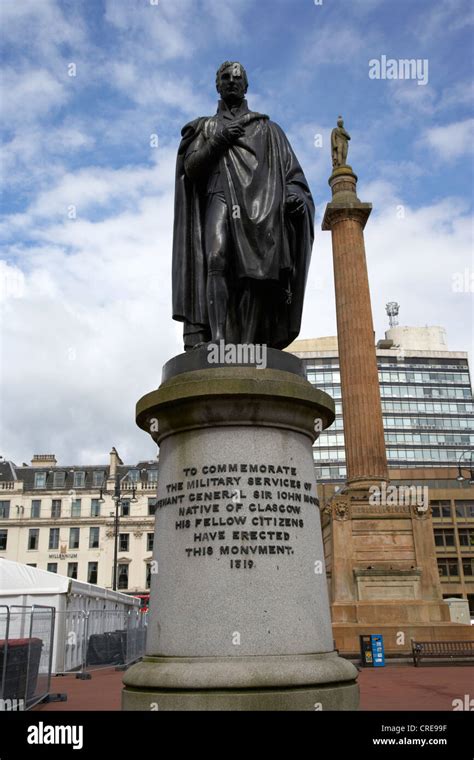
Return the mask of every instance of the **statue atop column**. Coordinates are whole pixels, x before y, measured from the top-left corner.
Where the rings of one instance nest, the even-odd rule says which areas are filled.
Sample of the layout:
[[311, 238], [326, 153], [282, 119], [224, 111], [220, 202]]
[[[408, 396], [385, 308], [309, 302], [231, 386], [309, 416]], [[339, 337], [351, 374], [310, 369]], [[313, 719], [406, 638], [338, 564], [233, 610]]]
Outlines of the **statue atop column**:
[[216, 88], [220, 96], [216, 115], [198, 118], [184, 126], [177, 157], [172, 279], [173, 291], [173, 319], [183, 322], [185, 350], [198, 348], [210, 342], [262, 344], [283, 350], [299, 334], [305, 287], [314, 237], [314, 204], [308, 184], [301, 167], [283, 130], [266, 115], [249, 110], [245, 96], [248, 88], [247, 72], [240, 63], [227, 61], [220, 66], [216, 78]]
[[347, 165], [348, 146], [348, 142], [351, 138], [351, 137], [344, 127], [344, 120], [340, 115], [337, 122], [337, 127], [332, 130], [331, 137], [331, 145], [333, 169]]

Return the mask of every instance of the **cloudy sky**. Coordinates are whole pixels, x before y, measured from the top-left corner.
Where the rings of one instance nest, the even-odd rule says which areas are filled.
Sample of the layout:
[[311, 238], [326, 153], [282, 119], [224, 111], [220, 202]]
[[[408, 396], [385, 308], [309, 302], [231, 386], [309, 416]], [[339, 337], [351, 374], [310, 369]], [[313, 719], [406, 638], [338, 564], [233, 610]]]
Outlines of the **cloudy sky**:
[[[309, 179], [317, 206], [317, 229], [300, 338], [336, 334], [330, 235], [319, 230], [329, 192], [327, 181], [331, 167], [328, 137], [340, 112], [352, 137], [349, 159], [359, 177], [359, 198], [375, 205], [365, 233], [375, 327], [379, 339], [387, 328], [386, 301], [400, 301], [400, 324], [446, 326], [450, 348], [472, 351], [472, 191], [473, 175], [472, 60], [473, 14], [470, 0], [105, 0], [1, 0], [0, 12], [2, 30], [2, 255], [0, 285], [2, 308], [2, 446], [0, 454], [20, 464], [36, 453], [55, 453], [61, 464], [104, 463], [113, 444], [127, 463], [155, 456], [155, 446], [134, 424], [135, 400], [159, 384], [162, 364], [181, 350], [180, 326], [172, 321], [170, 276], [175, 157], [181, 128], [190, 119], [216, 111], [215, 71], [223, 60], [240, 60], [249, 71], [249, 107], [269, 115], [285, 129]], [[427, 81], [369, 78], [369, 61], [387, 59], [419, 59]]]

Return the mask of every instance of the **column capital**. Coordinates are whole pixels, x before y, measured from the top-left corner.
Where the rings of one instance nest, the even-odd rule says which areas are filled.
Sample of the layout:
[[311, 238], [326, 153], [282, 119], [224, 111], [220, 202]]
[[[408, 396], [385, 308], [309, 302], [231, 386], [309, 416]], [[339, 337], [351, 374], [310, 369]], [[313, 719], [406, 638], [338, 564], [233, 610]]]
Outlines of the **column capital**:
[[356, 199], [354, 202], [346, 202], [342, 203], [336, 202], [328, 202], [322, 224], [322, 230], [327, 231], [332, 229], [334, 225], [346, 220], [354, 220], [359, 222], [363, 230], [372, 210], [372, 203], [362, 203]]

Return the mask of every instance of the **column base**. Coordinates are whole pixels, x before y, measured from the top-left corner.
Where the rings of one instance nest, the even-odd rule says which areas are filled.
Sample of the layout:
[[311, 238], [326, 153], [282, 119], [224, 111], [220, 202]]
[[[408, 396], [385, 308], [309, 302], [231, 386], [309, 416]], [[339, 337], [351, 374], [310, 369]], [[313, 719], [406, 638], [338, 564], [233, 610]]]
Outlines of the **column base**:
[[122, 709], [134, 711], [184, 711], [188, 710], [209, 711], [277, 711], [358, 710], [359, 688], [356, 682], [357, 670], [351, 663], [341, 658], [335, 653], [321, 654], [288, 656], [200, 658], [174, 658], [146, 657], [127, 671], [124, 677], [125, 688], [122, 694]]

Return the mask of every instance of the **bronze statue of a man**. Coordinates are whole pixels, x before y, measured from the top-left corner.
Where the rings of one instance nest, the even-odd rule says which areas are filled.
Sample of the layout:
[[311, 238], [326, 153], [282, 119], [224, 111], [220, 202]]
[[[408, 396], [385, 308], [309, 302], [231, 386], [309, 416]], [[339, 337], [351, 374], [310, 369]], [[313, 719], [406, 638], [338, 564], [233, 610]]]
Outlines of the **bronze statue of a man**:
[[282, 349], [297, 337], [300, 327], [304, 292], [314, 236], [314, 206], [309, 187], [299, 163], [282, 129], [265, 115], [249, 110], [245, 96], [249, 84], [244, 66], [236, 62], [224, 62], [217, 72], [216, 86], [221, 98], [216, 116], [199, 118], [184, 126], [177, 161], [173, 253], [173, 318], [184, 323], [184, 344], [186, 351], [211, 342], [262, 344]]

